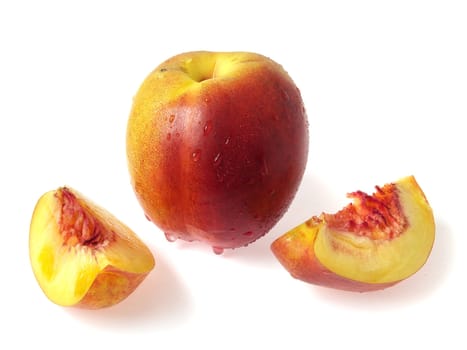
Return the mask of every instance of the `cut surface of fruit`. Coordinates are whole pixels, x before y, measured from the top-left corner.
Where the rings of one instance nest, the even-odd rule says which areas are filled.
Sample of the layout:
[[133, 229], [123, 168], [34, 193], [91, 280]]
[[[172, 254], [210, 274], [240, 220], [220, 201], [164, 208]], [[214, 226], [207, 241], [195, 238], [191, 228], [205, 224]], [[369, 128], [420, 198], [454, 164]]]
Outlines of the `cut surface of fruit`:
[[31, 220], [29, 242], [30, 259], [34, 274], [42, 290], [50, 300], [59, 305], [89, 308], [99, 308], [114, 305], [127, 297], [142, 281], [155, 265], [152, 253], [132, 231], [107, 211], [93, 203], [76, 191], [66, 186], [53, 191], [47, 192], [38, 200]]
[[353, 199], [355, 203], [351, 203], [336, 214], [323, 214], [324, 219], [332, 230], [349, 232], [361, 236], [365, 236], [375, 240], [378, 239], [392, 239], [402, 234], [408, 225], [407, 219], [402, 211], [400, 204], [399, 192], [393, 182], [382, 187], [376, 186], [376, 191], [373, 195], [369, 195], [361, 191], [358, 191], [348, 194], [348, 197]]
[[365, 291], [385, 288], [410, 276], [422, 267], [430, 254], [435, 239], [435, 224], [432, 210], [423, 192], [412, 175], [381, 187], [376, 187], [376, 192], [371, 196], [359, 191], [349, 194], [355, 201], [335, 214], [323, 214], [314, 217], [278, 238], [271, 246], [272, 251], [285, 268], [295, 277], [308, 282], [346, 290]]

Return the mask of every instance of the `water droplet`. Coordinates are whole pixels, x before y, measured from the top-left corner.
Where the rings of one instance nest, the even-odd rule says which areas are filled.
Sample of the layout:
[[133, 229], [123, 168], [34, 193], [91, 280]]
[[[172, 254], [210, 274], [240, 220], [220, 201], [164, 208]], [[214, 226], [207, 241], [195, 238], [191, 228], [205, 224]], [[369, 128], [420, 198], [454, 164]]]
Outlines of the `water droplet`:
[[167, 240], [167, 241], [171, 242], [175, 242], [177, 239], [177, 237], [173, 234], [166, 232], [164, 234]]
[[213, 162], [215, 166], [219, 166], [222, 160], [222, 155], [219, 151], [219, 153], [217, 153], [213, 159]]
[[170, 140], [171, 138], [171, 133], [168, 133], [167, 136], [167, 140]]
[[213, 249], [214, 254], [219, 255], [220, 255], [224, 252], [224, 248], [218, 247], [212, 247], [212, 251]]
[[269, 168], [267, 162], [265, 158], [263, 158], [262, 161], [261, 171], [260, 171], [262, 176], [265, 177], [269, 175]]
[[175, 115], [173, 114], [171, 114], [169, 118], [169, 122], [172, 123], [173, 123], [175, 119]]
[[281, 89], [281, 94], [285, 101], [289, 101], [290, 99], [289, 95], [288, 95], [287, 91], [286, 91], [283, 89]]
[[194, 162], [198, 162], [200, 160], [201, 156], [201, 150], [197, 149], [199, 150], [195, 150], [192, 154], [192, 158]]
[[212, 121], [207, 121], [204, 127], [204, 130], [203, 131], [205, 136], [206, 136], [211, 132], [212, 128]]
[[243, 235], [248, 237], [253, 235], [253, 232], [251, 231], [246, 231], [248, 232], [244, 232]]
[[228, 145], [230, 143], [231, 137], [230, 136], [226, 138], [224, 142], [225, 145]]

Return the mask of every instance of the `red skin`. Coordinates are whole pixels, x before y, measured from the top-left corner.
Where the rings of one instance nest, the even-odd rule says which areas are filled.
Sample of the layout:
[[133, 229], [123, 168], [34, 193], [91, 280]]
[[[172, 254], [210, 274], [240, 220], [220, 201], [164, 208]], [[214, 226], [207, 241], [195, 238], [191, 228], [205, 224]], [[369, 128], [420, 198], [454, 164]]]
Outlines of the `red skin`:
[[148, 166], [144, 166], [136, 161], [130, 164], [130, 170], [136, 195], [148, 218], [164, 231], [169, 237], [204, 241], [216, 248], [234, 248], [247, 245], [267, 233], [283, 215], [289, 206], [299, 186], [306, 164], [308, 149], [308, 128], [306, 114], [299, 91], [285, 72], [269, 61], [261, 67], [249, 68], [233, 77], [230, 82], [213, 79], [205, 89], [184, 94], [178, 99], [163, 107], [154, 118], [150, 135], [141, 140], [142, 145], [138, 151]]

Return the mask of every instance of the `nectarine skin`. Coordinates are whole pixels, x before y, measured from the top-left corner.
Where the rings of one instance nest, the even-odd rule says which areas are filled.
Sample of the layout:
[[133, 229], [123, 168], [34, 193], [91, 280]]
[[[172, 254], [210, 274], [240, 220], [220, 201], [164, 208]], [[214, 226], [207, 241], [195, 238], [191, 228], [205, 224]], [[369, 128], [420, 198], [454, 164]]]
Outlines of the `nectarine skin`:
[[360, 191], [349, 194], [356, 201], [335, 214], [323, 214], [313, 217], [276, 239], [271, 246], [272, 251], [278, 260], [292, 276], [306, 282], [332, 288], [360, 292], [383, 289], [393, 285], [413, 275], [424, 265], [431, 252], [435, 236], [435, 224], [432, 210], [423, 192], [412, 175], [381, 187], [376, 187], [377, 192], [370, 196]]
[[135, 98], [127, 128], [127, 151], [130, 174], [136, 195], [148, 218], [164, 231], [169, 239], [197, 240], [206, 242], [218, 251], [247, 245], [267, 233], [283, 215], [294, 197], [302, 178], [308, 155], [308, 126], [304, 105], [298, 88], [280, 65], [261, 55], [250, 53], [227, 53], [193, 52], [176, 56], [161, 64], [144, 81]]

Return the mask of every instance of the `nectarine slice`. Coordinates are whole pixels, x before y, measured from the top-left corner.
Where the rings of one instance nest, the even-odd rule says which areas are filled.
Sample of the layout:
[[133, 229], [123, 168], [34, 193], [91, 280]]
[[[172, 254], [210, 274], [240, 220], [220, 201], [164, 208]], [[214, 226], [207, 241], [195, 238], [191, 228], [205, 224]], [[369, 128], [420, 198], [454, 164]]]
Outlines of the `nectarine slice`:
[[155, 263], [152, 253], [140, 239], [126, 226], [106, 210], [95, 204], [70, 187], [64, 187], [45, 193], [37, 202], [31, 221], [29, 242], [30, 260], [35, 277], [46, 296], [54, 303], [64, 306], [74, 306], [94, 309], [113, 305], [121, 301], [131, 294], [153, 268]]
[[271, 248], [278, 260], [292, 276], [303, 281], [332, 288], [361, 292], [386, 288], [412, 275], [420, 269], [429, 257], [435, 239], [435, 224], [432, 210], [423, 192], [412, 175], [393, 183], [387, 184], [382, 187], [376, 187], [376, 192], [371, 196], [360, 191], [348, 195], [355, 201], [335, 214], [323, 214], [315, 216], [281, 236], [272, 243]]

